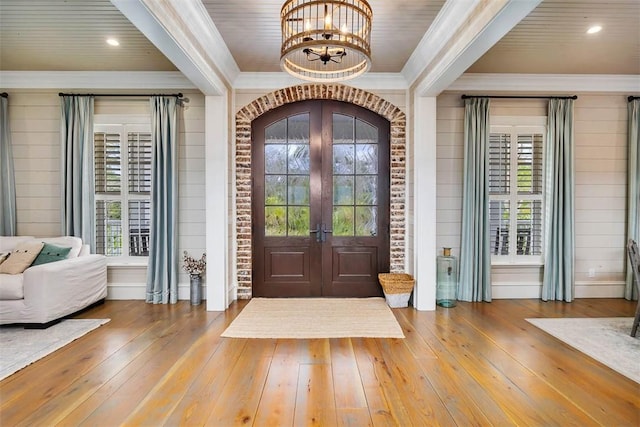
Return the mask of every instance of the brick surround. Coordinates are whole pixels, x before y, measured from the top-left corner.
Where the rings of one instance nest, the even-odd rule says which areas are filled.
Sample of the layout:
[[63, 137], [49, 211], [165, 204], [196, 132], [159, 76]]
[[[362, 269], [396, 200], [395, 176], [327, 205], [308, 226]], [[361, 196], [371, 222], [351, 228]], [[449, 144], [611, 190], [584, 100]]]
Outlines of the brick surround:
[[303, 100], [322, 99], [341, 101], [351, 103], [372, 111], [387, 119], [390, 124], [390, 272], [403, 272], [405, 261], [405, 186], [406, 164], [406, 115], [391, 103], [367, 91], [339, 84], [304, 84], [275, 91], [255, 100], [238, 111], [236, 115], [236, 154], [235, 159], [236, 181], [236, 211], [237, 267], [238, 299], [250, 299], [252, 294], [252, 247], [251, 172], [251, 122], [266, 112], [286, 104]]

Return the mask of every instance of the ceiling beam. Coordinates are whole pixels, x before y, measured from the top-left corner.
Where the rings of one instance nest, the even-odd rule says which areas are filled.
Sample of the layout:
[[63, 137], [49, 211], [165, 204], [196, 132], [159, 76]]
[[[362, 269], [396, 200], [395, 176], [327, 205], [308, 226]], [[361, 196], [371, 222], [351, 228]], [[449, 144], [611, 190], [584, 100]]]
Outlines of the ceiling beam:
[[200, 90], [206, 95], [223, 95], [230, 87], [240, 71], [232, 56], [201, 1], [166, 0], [161, 2], [156, 0], [110, 0], [114, 5]]
[[470, 66], [534, 9], [543, 0], [498, 0], [488, 1], [474, 0], [463, 2], [456, 0], [448, 0], [445, 4], [403, 69], [402, 73], [417, 96], [436, 96], [454, 82]]

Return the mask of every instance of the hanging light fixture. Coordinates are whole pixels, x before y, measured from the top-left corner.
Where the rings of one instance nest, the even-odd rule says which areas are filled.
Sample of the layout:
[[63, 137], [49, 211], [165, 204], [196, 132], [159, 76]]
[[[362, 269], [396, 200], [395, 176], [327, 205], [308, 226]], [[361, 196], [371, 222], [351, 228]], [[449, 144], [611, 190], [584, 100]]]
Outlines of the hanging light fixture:
[[371, 65], [370, 42], [372, 12], [367, 0], [287, 0], [281, 10], [282, 45], [281, 50], [281, 67], [293, 76], [306, 80], [318, 82], [344, 81], [358, 76], [368, 71]]

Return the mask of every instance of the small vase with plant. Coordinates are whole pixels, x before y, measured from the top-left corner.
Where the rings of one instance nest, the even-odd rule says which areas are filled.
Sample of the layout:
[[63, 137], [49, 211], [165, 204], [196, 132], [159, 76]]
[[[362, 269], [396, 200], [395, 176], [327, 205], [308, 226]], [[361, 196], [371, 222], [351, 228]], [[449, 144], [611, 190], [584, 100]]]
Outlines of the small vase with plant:
[[183, 251], [183, 268], [190, 276], [190, 286], [191, 305], [197, 305], [201, 303], [201, 276], [206, 268], [206, 253], [204, 253], [200, 259], [196, 259], [190, 256], [187, 251]]

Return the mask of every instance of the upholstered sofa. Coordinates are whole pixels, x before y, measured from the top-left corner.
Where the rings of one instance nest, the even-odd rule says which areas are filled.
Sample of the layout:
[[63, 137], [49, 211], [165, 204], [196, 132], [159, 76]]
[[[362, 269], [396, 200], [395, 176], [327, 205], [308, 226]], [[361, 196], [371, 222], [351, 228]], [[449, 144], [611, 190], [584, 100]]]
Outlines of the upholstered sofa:
[[[107, 294], [107, 277], [106, 258], [102, 255], [90, 254], [88, 245], [83, 245], [81, 238], [67, 236], [51, 238], [36, 238], [28, 236], [10, 237], [0, 236], [0, 254], [10, 254], [0, 265], [0, 324], [10, 324], [19, 323], [34, 327], [46, 327], [69, 315], [105, 299]], [[38, 247], [39, 241], [46, 247], [64, 250], [64, 256], [54, 262], [49, 259], [38, 265], [32, 265], [19, 274], [12, 270], [10, 274], [6, 273], [9, 264], [3, 265], [13, 258], [17, 259], [20, 255], [18, 249], [31, 246]]]

